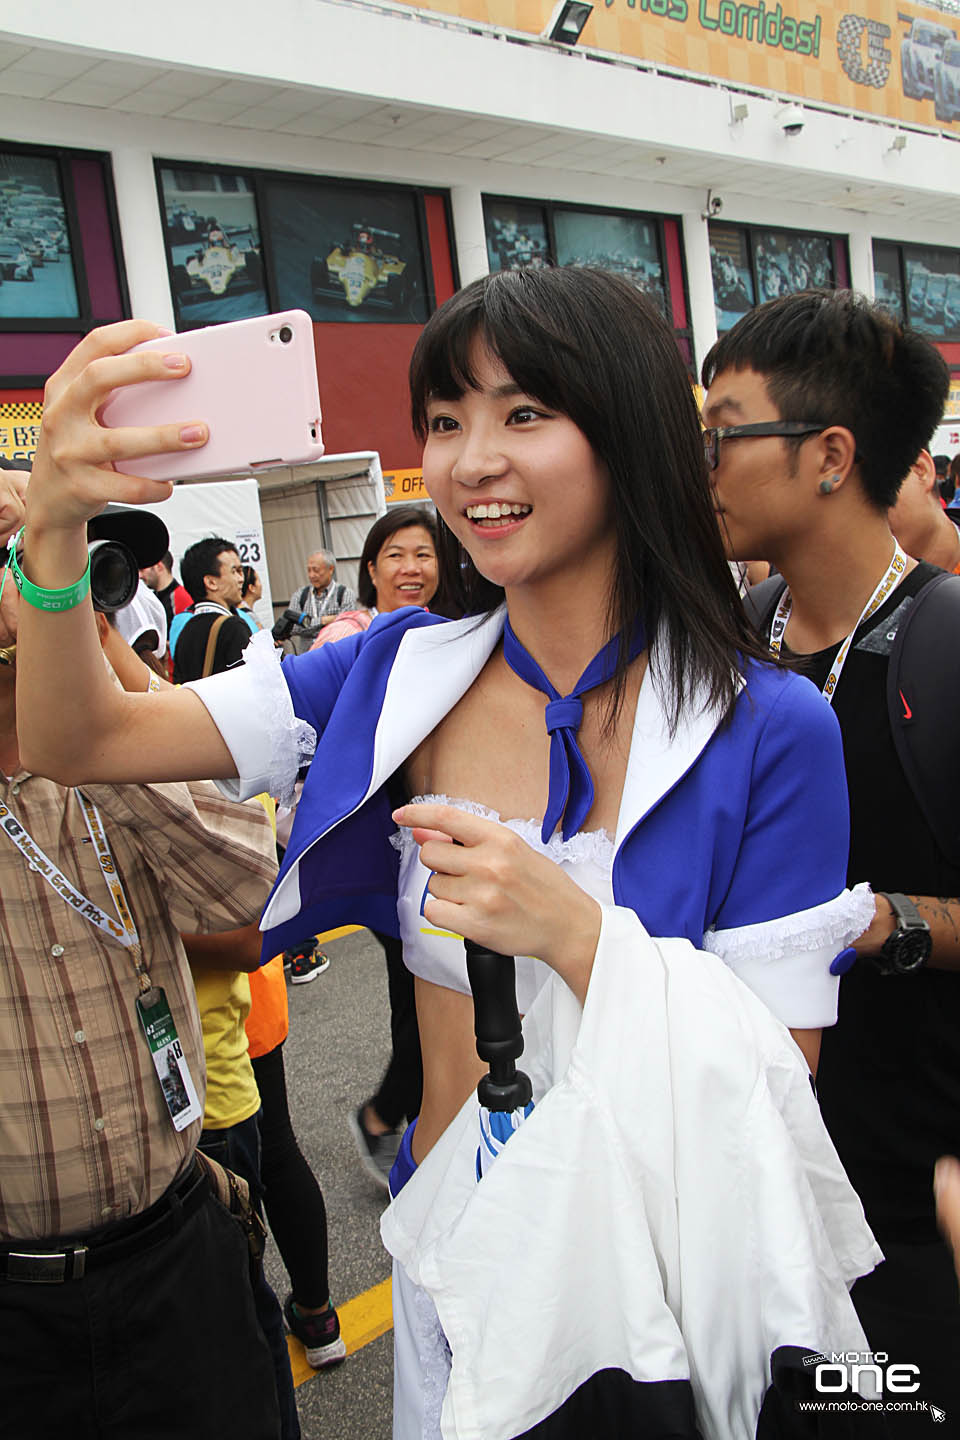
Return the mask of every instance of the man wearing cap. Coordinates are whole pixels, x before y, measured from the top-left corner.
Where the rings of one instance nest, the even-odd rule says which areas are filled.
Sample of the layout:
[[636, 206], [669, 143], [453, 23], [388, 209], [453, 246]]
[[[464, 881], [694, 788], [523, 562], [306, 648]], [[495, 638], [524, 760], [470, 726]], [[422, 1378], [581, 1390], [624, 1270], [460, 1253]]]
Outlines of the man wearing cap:
[[[167, 1433], [191, 1440], [222, 1434], [260, 1440], [280, 1434], [271, 1355], [255, 1318], [246, 1236], [214, 1194], [196, 1159], [204, 1090], [203, 1046], [191, 979], [178, 931], [231, 930], [257, 918], [275, 872], [272, 833], [260, 805], [231, 805], [210, 784], [92, 785], [73, 790], [23, 770], [15, 729], [16, 647], [20, 598], [8, 572], [0, 600], [0, 1195], [0, 1348], [4, 1361], [2, 1433], [12, 1440], [59, 1440], [63, 1435], [140, 1436]], [[164, 552], [166, 528], [142, 511], [129, 520], [112, 508], [93, 523], [98, 535], [128, 545], [132, 574]], [[101, 643], [124, 648], [117, 630], [102, 623]], [[69, 663], [62, 695], [50, 701], [69, 705]], [[122, 664], [139, 664], [126, 648]]]

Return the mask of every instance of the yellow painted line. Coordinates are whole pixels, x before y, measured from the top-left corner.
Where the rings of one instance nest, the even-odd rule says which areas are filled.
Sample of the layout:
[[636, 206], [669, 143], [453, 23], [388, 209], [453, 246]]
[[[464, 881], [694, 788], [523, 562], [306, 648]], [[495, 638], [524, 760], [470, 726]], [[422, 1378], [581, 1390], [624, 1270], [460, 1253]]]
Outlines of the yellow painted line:
[[[337, 1307], [342, 1335], [349, 1356], [389, 1331], [392, 1327], [392, 1282], [390, 1277]], [[317, 1371], [307, 1363], [302, 1343], [289, 1333], [287, 1339], [294, 1385], [298, 1386], [317, 1375]]]
[[356, 925], [346, 925], [322, 933], [316, 936], [317, 941], [321, 944], [340, 938], [353, 933], [357, 933], [364, 928]]

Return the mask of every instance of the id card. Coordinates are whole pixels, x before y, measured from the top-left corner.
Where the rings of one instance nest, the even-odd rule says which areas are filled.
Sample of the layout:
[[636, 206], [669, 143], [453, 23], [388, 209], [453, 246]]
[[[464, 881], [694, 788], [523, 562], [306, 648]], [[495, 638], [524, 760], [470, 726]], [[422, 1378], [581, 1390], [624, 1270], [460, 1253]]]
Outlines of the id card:
[[136, 1007], [162, 1090], [175, 1130], [180, 1131], [194, 1121], [201, 1118], [203, 1112], [163, 989], [159, 987], [154, 987], [137, 998]]

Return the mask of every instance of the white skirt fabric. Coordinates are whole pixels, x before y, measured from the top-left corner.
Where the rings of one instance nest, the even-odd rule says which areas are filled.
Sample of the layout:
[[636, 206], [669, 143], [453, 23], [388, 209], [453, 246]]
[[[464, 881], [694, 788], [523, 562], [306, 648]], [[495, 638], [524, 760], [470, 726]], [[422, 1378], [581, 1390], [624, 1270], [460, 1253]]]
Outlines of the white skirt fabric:
[[584, 1011], [558, 977], [552, 975], [524, 1021], [524, 1068], [533, 1079], [535, 1108], [479, 1183], [476, 1177], [477, 1101], [471, 1097], [386, 1212], [380, 1228], [395, 1262], [397, 1440], [509, 1440], [554, 1414], [589, 1377], [614, 1367], [638, 1381], [689, 1380], [703, 1440], [753, 1440], [776, 1349], [789, 1345], [826, 1353], [868, 1348], [848, 1294], [851, 1284], [883, 1259], [823, 1125], [805, 1063], [789, 1033], [719, 959], [678, 940], [652, 941], [632, 910], [604, 906], [600, 941]]

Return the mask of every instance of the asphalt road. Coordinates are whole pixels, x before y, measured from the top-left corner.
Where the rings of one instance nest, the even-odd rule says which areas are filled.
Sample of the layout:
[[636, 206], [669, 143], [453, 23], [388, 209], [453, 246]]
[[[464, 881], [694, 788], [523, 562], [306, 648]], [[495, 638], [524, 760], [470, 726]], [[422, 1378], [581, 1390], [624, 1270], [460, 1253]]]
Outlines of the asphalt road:
[[[385, 962], [381, 948], [368, 932], [362, 931], [325, 944], [332, 965], [307, 985], [289, 986], [290, 1031], [284, 1052], [291, 1115], [301, 1148], [321, 1183], [328, 1213], [331, 1292], [337, 1306], [387, 1279], [391, 1266], [379, 1238], [379, 1219], [388, 1199], [362, 1169], [346, 1121], [347, 1114], [374, 1091], [389, 1057], [389, 1013]], [[350, 1355], [340, 1367], [310, 1375], [296, 1390], [303, 1440], [390, 1440], [392, 1404], [392, 1330]], [[267, 1275], [282, 1302], [290, 1287], [274, 1242], [269, 1241], [266, 1259]]]

